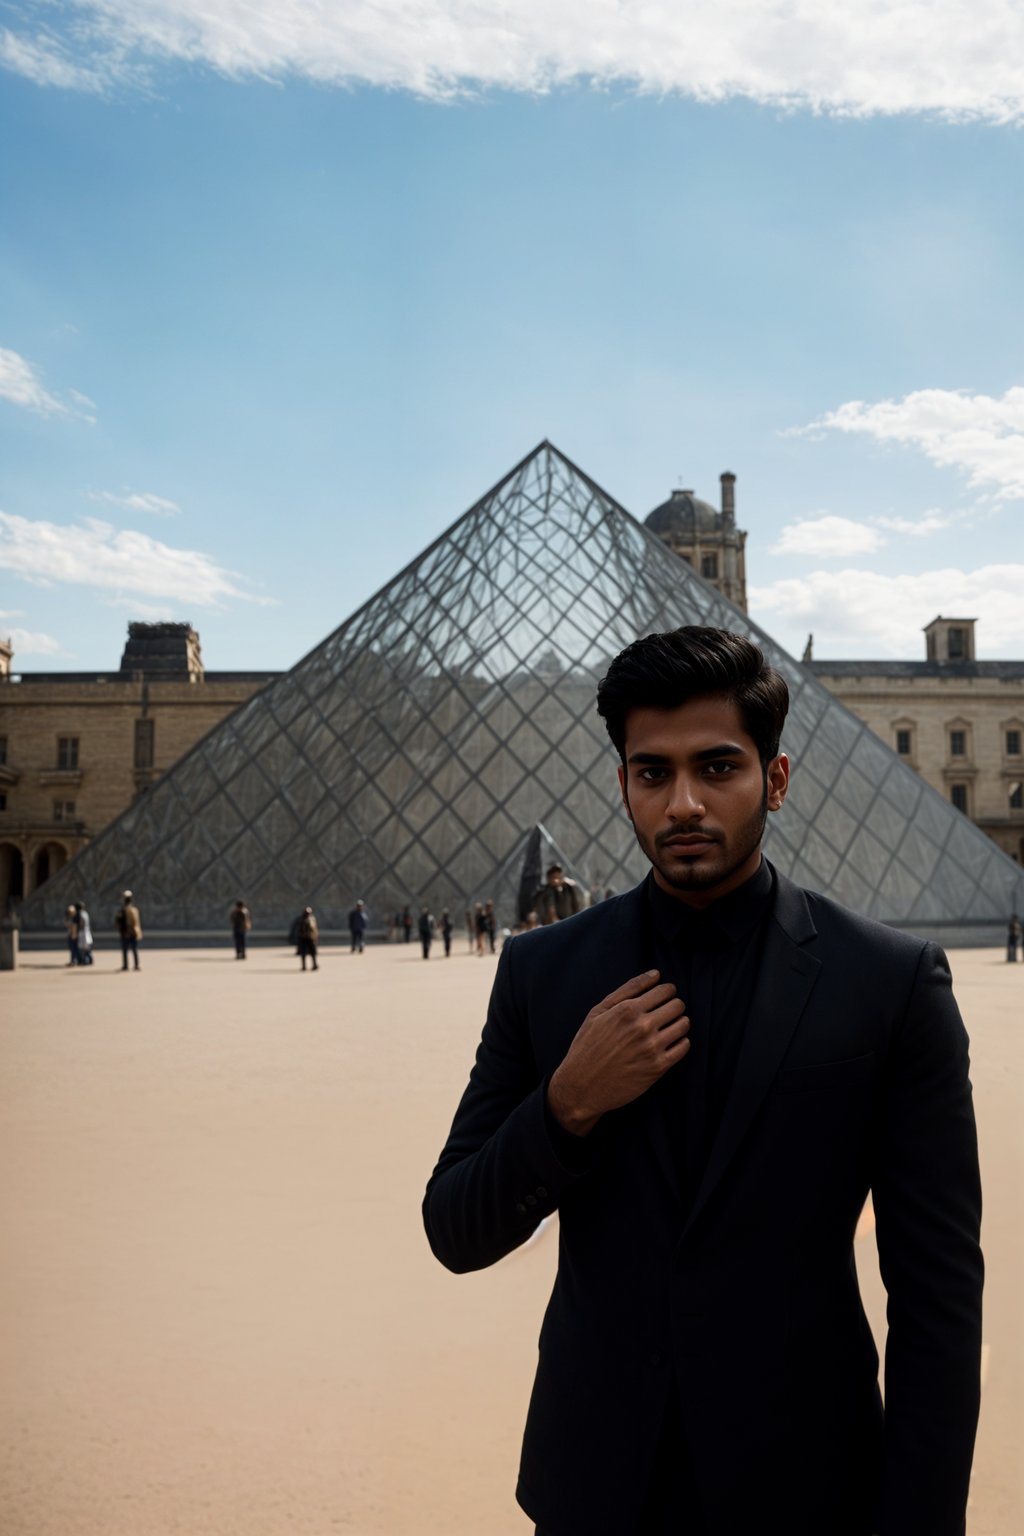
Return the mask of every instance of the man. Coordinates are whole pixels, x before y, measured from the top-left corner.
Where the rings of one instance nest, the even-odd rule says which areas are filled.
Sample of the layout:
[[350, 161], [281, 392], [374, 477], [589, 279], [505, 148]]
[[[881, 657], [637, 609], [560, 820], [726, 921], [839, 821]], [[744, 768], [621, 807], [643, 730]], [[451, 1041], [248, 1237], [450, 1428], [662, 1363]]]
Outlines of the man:
[[[778, 747], [789, 693], [752, 643], [726, 631], [690, 627], [638, 641], [616, 658], [599, 688], [598, 707], [620, 756], [621, 798], [652, 871], [640, 886], [570, 920], [514, 938], [503, 948], [477, 1061], [423, 1203], [427, 1233], [436, 1256], [456, 1273], [485, 1267], [518, 1246], [557, 1208], [560, 1218], [559, 1270], [543, 1326], [516, 1497], [548, 1536], [962, 1536], [979, 1396], [981, 1257], [978, 1242], [980, 1191], [965, 1034], [940, 949], [866, 920], [785, 879], [760, 856], [766, 814], [783, 808], [790, 766]], [[859, 1296], [853, 1254], [855, 1226], [870, 1189], [888, 1305], [884, 1419], [877, 1380], [878, 1361]]]
[[1024, 936], [1024, 929], [1015, 911], [1010, 916], [1007, 933], [1007, 962], [1016, 963], [1018, 952]]
[[304, 973], [307, 968], [307, 958], [311, 960], [311, 970], [316, 972], [319, 968], [317, 955], [319, 934], [317, 921], [311, 906], [306, 905], [298, 921], [298, 953], [301, 960], [301, 968]]
[[368, 926], [368, 915], [364, 902], [360, 899], [356, 903], [354, 908], [348, 914], [351, 944], [350, 953], [364, 953], [365, 934]]
[[418, 922], [418, 933], [421, 944], [423, 960], [429, 960], [430, 952], [435, 926], [434, 918], [427, 907], [423, 906], [420, 911]]
[[140, 909], [135, 905], [132, 890], [124, 890], [122, 898], [122, 903], [115, 915], [115, 926], [121, 942], [122, 962], [122, 973], [128, 970], [128, 956], [131, 951], [134, 971], [140, 970], [138, 946], [142, 936]]
[[250, 911], [242, 898], [238, 898], [230, 913], [230, 923], [235, 946], [235, 959], [246, 960], [246, 936], [252, 927], [252, 923]]
[[537, 910], [544, 924], [550, 924], [578, 913], [582, 905], [580, 889], [576, 882], [566, 878], [561, 865], [556, 863], [549, 867], [546, 873], [546, 882], [534, 895], [531, 906]]

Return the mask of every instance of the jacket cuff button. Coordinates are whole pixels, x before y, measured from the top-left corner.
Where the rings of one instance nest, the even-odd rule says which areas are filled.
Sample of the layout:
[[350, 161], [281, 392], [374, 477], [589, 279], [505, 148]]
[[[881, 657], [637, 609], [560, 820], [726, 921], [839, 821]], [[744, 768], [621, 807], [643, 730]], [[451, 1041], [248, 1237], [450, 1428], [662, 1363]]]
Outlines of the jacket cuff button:
[[525, 1214], [527, 1208], [525, 1204], [521, 1202], [517, 1202], [515, 1208], [518, 1214]]

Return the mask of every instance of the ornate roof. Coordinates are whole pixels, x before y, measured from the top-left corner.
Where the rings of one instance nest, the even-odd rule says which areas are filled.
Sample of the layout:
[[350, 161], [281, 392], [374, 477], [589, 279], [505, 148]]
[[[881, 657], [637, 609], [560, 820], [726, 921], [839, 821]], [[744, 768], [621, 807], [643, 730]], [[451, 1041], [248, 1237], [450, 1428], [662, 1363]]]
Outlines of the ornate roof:
[[692, 538], [695, 532], [706, 533], [720, 532], [722, 523], [721, 513], [708, 503], [696, 497], [691, 490], [675, 489], [669, 499], [654, 509], [644, 520], [647, 527], [660, 536], [673, 535]]

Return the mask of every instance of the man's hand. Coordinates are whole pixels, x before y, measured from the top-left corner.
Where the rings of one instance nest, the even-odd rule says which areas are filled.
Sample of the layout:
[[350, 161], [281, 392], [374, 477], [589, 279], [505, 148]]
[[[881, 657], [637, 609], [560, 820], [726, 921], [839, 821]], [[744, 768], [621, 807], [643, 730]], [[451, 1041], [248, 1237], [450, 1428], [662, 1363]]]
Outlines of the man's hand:
[[659, 971], [649, 971], [629, 981], [598, 1003], [588, 1014], [548, 1086], [548, 1104], [557, 1121], [571, 1134], [587, 1135], [605, 1112], [624, 1106], [639, 1097], [688, 1052], [690, 1022], [673, 984], [659, 982]]

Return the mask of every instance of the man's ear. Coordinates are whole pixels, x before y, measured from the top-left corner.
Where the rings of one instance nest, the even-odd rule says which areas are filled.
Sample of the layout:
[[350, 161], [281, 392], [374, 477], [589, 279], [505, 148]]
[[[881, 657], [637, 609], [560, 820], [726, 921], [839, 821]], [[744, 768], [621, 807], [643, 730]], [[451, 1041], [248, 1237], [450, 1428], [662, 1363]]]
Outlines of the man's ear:
[[769, 763], [766, 776], [767, 804], [769, 811], [778, 811], [785, 800], [789, 785], [790, 767], [788, 756], [780, 753]]
[[617, 774], [622, 802], [627, 815], [632, 823], [632, 817], [626, 787], [626, 767], [620, 762], [617, 768]]

